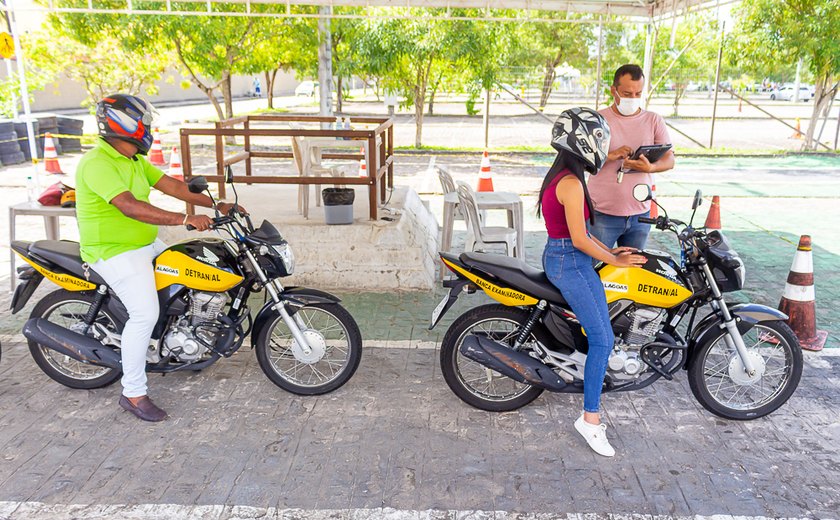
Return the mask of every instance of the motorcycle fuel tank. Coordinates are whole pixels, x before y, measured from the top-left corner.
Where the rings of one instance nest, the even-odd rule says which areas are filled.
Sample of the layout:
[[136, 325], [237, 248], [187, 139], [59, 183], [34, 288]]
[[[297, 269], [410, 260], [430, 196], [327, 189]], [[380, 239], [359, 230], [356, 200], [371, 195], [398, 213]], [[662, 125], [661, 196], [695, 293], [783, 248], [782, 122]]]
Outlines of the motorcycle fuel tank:
[[229, 290], [243, 281], [243, 277], [240, 275], [236, 259], [227, 249], [222, 240], [214, 239], [200, 239], [182, 242], [169, 247], [155, 259], [155, 277], [157, 291], [175, 284], [202, 291], [221, 292]]
[[680, 275], [679, 267], [667, 253], [647, 250], [641, 253], [649, 261], [641, 268], [623, 268], [605, 264], [598, 272], [605, 290], [608, 304], [620, 300], [631, 300], [639, 304], [662, 308], [671, 308], [687, 300], [693, 293]]

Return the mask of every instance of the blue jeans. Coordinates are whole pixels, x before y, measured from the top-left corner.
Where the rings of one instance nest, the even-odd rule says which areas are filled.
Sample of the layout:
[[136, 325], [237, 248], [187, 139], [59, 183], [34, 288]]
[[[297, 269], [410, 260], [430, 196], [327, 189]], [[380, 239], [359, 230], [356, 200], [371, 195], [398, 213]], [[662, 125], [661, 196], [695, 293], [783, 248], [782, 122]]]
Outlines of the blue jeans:
[[593, 259], [573, 246], [571, 239], [555, 239], [549, 238], [543, 256], [543, 265], [548, 278], [560, 291], [570, 306], [584, 330], [588, 341], [588, 352], [584, 372], [584, 411], [598, 414], [601, 393], [607, 365], [615, 340], [609, 317], [604, 289], [599, 277], [593, 267]]
[[638, 217], [648, 217], [650, 212], [627, 217], [614, 216], [605, 214], [595, 211], [594, 223], [590, 228], [591, 234], [609, 248], [620, 246], [632, 247], [638, 249], [644, 249], [650, 231], [651, 225], [638, 223]]

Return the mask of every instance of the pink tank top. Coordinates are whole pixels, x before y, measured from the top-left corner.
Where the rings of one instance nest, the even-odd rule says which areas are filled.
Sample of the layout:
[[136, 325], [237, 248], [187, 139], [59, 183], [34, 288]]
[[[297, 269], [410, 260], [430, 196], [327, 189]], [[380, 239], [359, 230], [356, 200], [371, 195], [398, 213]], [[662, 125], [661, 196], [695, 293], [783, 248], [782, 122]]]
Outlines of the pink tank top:
[[[571, 236], [566, 218], [564, 205], [560, 203], [556, 195], [556, 187], [560, 180], [568, 175], [574, 175], [570, 170], [563, 170], [552, 181], [544, 193], [542, 199], [542, 212], [549, 237], [557, 239], [562, 238], [571, 238]], [[589, 210], [584, 200], [584, 219], [589, 219]]]

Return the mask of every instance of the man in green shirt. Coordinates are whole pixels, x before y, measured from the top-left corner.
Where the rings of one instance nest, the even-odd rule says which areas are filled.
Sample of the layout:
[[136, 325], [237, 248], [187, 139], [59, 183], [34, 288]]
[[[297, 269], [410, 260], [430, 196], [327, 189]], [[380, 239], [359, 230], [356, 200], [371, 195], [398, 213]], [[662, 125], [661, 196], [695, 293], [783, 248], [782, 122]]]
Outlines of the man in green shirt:
[[[100, 137], [96, 147], [84, 156], [77, 167], [76, 180], [77, 214], [82, 259], [103, 278], [125, 306], [129, 316], [121, 336], [122, 380], [123, 390], [119, 405], [145, 421], [159, 421], [165, 419], [167, 414], [152, 402], [147, 395], [145, 368], [147, 351], [153, 329], [158, 320], [159, 308], [152, 261], [166, 246], [157, 238], [158, 226], [192, 225], [199, 231], [207, 230], [212, 222], [207, 215], [192, 215], [164, 210], [148, 203], [151, 186], [168, 195], [197, 206], [212, 207], [212, 200], [207, 195], [191, 193], [185, 183], [165, 175], [144, 158], [152, 143], [151, 126], [155, 112], [151, 104], [135, 96], [117, 94], [104, 98], [97, 106], [96, 118]], [[226, 214], [233, 205], [222, 202], [216, 208]]]

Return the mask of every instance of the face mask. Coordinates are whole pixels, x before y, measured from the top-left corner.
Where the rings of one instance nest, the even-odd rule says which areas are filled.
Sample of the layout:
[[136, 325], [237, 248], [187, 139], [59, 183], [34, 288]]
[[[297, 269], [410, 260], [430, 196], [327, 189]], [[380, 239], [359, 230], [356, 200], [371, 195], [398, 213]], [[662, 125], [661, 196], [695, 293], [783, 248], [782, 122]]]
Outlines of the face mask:
[[625, 98], [619, 97], [620, 102], [617, 106], [619, 113], [625, 116], [629, 116], [634, 115], [641, 107], [642, 98]]

